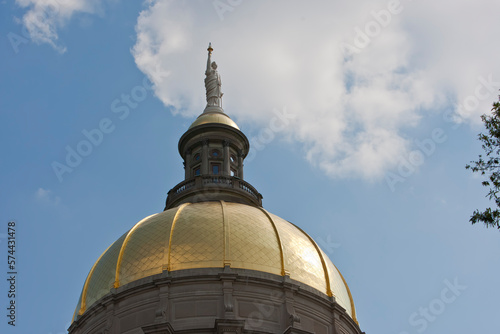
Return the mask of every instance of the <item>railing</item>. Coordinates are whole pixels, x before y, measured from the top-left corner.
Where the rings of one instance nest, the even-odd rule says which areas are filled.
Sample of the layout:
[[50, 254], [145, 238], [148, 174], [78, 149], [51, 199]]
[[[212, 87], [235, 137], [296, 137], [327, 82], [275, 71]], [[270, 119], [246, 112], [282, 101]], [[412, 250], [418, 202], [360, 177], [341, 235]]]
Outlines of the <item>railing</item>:
[[218, 188], [222, 187], [237, 190], [241, 190], [248, 194], [260, 203], [262, 196], [254, 187], [245, 181], [235, 177], [218, 175], [206, 175], [202, 176], [197, 176], [191, 179], [181, 182], [169, 191], [168, 196], [171, 201], [180, 196], [185, 192], [194, 189], [200, 189], [198, 190], [213, 188]]
[[257, 199], [259, 199], [260, 193], [252, 186], [248, 183], [242, 180], [240, 180], [239, 183], [239, 188], [244, 190], [249, 193]]
[[194, 186], [195, 186], [195, 180], [193, 179], [185, 181], [184, 181], [180, 183], [173, 189], [170, 191], [175, 191], [176, 194], [182, 193], [182, 192], [191, 188]]
[[233, 182], [232, 177], [222, 176], [202, 176], [203, 181], [203, 185], [215, 184], [226, 185], [230, 187], [233, 187]]

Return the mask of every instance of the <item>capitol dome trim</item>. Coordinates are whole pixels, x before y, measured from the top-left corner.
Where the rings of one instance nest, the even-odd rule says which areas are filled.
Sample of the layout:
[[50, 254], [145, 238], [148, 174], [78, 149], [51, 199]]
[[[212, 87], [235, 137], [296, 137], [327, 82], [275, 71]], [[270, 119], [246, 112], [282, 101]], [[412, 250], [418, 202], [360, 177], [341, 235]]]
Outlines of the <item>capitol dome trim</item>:
[[275, 223], [270, 215], [266, 210], [261, 207], [258, 208], [266, 215], [272, 225], [276, 235], [280, 250], [281, 271], [281, 276], [289, 275], [290, 274], [285, 271], [283, 248], [280, 236]]

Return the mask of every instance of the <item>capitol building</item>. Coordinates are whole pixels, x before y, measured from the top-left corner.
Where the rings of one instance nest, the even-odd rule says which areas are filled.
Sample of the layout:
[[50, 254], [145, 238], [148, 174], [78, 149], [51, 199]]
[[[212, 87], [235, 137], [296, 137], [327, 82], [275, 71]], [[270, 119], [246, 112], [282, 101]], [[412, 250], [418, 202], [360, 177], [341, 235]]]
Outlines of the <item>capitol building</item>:
[[205, 76], [207, 106], [181, 137], [178, 144], [179, 152], [184, 162], [185, 178], [168, 192], [164, 211], [142, 219], [108, 247], [96, 261], [85, 280], [69, 330], [69, 334], [128, 334], [221, 333], [242, 334], [273, 333], [360, 334], [353, 298], [346, 281], [329, 258], [306, 232], [292, 223], [264, 209], [260, 192], [244, 179], [244, 163], [250, 149], [249, 140], [222, 108], [221, 79], [215, 62], [211, 59], [213, 51], [210, 45]]

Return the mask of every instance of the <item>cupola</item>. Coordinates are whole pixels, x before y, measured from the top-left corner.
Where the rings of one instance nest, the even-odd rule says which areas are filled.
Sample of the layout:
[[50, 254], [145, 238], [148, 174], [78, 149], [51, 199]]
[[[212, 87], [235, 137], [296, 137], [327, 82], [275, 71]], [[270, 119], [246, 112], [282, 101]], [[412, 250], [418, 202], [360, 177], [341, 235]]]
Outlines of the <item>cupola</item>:
[[192, 124], [179, 140], [178, 147], [180, 155], [184, 161], [185, 179], [168, 192], [165, 210], [183, 203], [192, 203], [210, 200], [221, 200], [258, 206], [262, 206], [262, 195], [250, 184], [244, 180], [244, 160], [250, 149], [249, 141], [233, 120], [223, 111], [222, 104], [221, 80], [216, 63], [211, 61], [212, 49], [211, 44], [208, 49], [208, 54], [205, 83], [207, 104], [203, 112]]

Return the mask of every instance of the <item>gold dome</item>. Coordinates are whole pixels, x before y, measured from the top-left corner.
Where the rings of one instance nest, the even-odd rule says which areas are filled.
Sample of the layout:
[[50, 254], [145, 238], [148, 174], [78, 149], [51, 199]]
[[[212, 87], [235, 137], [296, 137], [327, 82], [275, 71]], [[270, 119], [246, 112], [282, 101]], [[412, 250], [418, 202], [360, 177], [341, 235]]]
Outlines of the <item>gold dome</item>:
[[223, 124], [231, 126], [239, 130], [239, 128], [235, 122], [228, 116], [225, 114], [221, 112], [204, 112], [193, 122], [189, 128], [190, 129], [195, 127], [196, 126], [204, 124], [212, 123]]
[[341, 274], [330, 260], [312, 239], [302, 230], [289, 222], [258, 207], [222, 201], [187, 203], [143, 219], [111, 245], [100, 257], [93, 266], [85, 282], [76, 310], [74, 315], [81, 315], [96, 301], [108, 293], [112, 287], [116, 288], [148, 276], [159, 274], [165, 270], [172, 271], [187, 269], [231, 266], [233, 268], [249, 269], [283, 276], [288, 275], [293, 279], [312, 287], [329, 296], [334, 296], [338, 302], [356, 322], [355, 309], [349, 289]]

